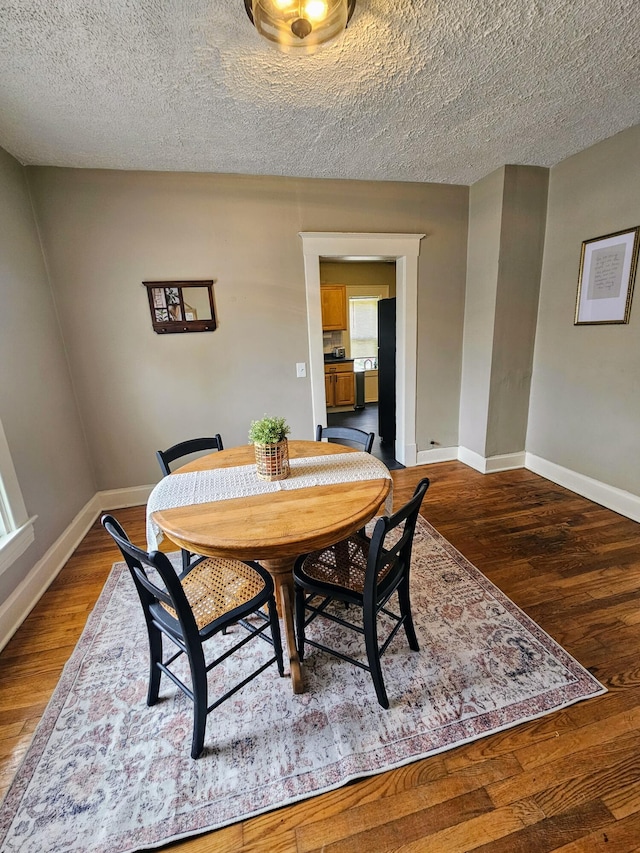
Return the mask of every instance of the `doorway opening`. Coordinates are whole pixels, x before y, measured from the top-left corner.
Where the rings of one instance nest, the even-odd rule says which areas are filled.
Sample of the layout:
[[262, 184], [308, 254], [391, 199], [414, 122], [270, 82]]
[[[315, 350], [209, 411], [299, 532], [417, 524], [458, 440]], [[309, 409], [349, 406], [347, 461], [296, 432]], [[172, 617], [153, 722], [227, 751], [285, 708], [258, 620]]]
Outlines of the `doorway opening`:
[[[319, 261], [323, 312], [323, 349], [324, 353], [327, 418], [328, 426], [356, 427], [375, 436], [372, 453], [391, 469], [405, 467], [395, 459], [396, 408], [395, 403], [395, 367], [396, 345], [395, 323], [396, 269], [395, 261], [348, 261], [331, 258]], [[326, 311], [327, 304], [331, 307], [337, 302], [342, 304], [342, 310]], [[337, 392], [343, 388], [344, 392], [340, 397]]]
[[320, 259], [340, 259], [366, 261], [395, 261], [397, 312], [396, 339], [396, 430], [394, 459], [404, 466], [416, 465], [417, 456], [415, 415], [416, 410], [417, 293], [418, 257], [423, 234], [346, 233], [324, 232], [302, 232], [306, 289], [309, 348], [309, 373], [311, 382], [313, 430], [316, 424], [327, 424], [320, 289]]

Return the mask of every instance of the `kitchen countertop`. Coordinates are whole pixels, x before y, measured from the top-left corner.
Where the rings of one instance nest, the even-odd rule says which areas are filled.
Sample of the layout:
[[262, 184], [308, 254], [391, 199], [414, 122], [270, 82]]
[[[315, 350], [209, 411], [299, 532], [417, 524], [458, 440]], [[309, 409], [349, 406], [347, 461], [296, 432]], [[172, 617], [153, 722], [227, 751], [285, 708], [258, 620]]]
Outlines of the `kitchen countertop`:
[[350, 358], [337, 358], [329, 354], [324, 354], [324, 363], [353, 363], [354, 359]]

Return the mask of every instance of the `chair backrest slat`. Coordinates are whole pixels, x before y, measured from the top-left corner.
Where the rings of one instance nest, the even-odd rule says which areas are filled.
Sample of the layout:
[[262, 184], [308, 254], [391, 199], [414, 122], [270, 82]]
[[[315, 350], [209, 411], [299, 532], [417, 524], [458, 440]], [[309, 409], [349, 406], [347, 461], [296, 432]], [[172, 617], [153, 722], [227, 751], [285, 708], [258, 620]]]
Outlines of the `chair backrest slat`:
[[[149, 618], [149, 607], [156, 602], [166, 604], [174, 610], [182, 629], [183, 635], [187, 640], [196, 638], [198, 632], [196, 621], [177, 573], [166, 555], [158, 551], [148, 553], [132, 544], [118, 522], [110, 514], [102, 517], [102, 524], [115, 541], [127, 564], [137, 590], [146, 618]], [[156, 571], [164, 585], [164, 589], [155, 584], [146, 571], [145, 566]]]
[[[393, 567], [385, 574], [385, 583], [392, 583], [396, 574], [409, 570], [414, 533], [420, 508], [430, 482], [428, 478], [424, 478], [418, 484], [411, 499], [399, 510], [390, 517], [382, 516], [376, 523], [372, 536], [368, 558], [365, 582], [365, 592], [374, 593], [378, 581], [378, 577], [384, 566], [391, 562]], [[404, 527], [397, 539], [389, 544], [389, 534], [404, 523]]]
[[129, 566], [130, 570], [135, 573], [135, 575], [138, 581], [154, 599], [161, 601], [172, 607], [174, 606], [171, 598], [166, 592], [151, 581], [145, 572], [144, 569], [134, 565], [133, 567]]
[[170, 472], [170, 465], [177, 459], [193, 453], [209, 450], [223, 450], [223, 443], [220, 434], [213, 435], [215, 436], [190, 439], [177, 443], [164, 451], [158, 450], [156, 454], [161, 470], [166, 477]]
[[364, 452], [371, 453], [375, 436], [373, 432], [368, 433], [363, 430], [354, 427], [338, 426], [323, 427], [322, 425], [317, 425], [316, 430], [316, 440], [321, 441], [324, 439], [335, 439], [347, 441], [362, 445]]

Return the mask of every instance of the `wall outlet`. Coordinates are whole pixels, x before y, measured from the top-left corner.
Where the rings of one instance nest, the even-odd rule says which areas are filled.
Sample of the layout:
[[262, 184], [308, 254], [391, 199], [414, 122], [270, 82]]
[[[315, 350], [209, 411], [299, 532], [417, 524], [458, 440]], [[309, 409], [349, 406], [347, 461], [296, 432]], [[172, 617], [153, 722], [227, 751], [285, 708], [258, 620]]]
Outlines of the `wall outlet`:
[[297, 378], [306, 378], [307, 373], [306, 372], [306, 363], [302, 362], [303, 363], [296, 363], [296, 374]]

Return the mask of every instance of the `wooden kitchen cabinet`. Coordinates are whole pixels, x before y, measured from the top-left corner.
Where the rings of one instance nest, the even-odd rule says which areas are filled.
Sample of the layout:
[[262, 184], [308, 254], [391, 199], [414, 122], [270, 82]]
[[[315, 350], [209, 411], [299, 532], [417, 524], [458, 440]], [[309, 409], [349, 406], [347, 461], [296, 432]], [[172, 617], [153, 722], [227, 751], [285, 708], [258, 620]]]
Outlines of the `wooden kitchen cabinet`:
[[353, 406], [355, 403], [355, 396], [354, 373], [352, 369], [349, 373], [339, 373], [335, 374], [335, 406]]
[[325, 364], [325, 386], [326, 402], [327, 408], [347, 406], [353, 406], [355, 403], [355, 386], [353, 366], [353, 362], [339, 362], [332, 364]]
[[321, 285], [321, 301], [322, 323], [323, 331], [342, 330], [347, 330], [347, 310], [346, 287], [342, 285]]
[[325, 393], [327, 409], [328, 408], [335, 406], [334, 382], [336, 374], [332, 373], [328, 373], [325, 366]]

